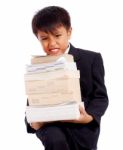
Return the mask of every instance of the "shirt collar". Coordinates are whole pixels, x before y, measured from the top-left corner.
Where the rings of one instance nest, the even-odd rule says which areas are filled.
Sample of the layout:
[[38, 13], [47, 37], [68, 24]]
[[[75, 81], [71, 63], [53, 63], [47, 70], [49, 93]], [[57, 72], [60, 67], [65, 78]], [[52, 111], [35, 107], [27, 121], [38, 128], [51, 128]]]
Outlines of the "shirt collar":
[[66, 50], [65, 49], [65, 53], [67, 53], [67, 55], [70, 49], [70, 42]]

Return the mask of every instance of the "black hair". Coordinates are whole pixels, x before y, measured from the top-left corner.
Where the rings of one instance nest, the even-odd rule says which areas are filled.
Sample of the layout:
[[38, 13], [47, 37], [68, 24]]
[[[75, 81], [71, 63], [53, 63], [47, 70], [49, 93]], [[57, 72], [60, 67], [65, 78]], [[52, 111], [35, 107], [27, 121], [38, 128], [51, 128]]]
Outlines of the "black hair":
[[32, 20], [32, 28], [33, 32], [37, 37], [37, 32], [40, 30], [46, 32], [52, 32], [56, 27], [63, 26], [68, 30], [69, 30], [71, 26], [71, 22], [69, 13], [63, 8], [58, 6], [49, 6], [47, 7], [46, 7], [38, 11], [34, 16]]

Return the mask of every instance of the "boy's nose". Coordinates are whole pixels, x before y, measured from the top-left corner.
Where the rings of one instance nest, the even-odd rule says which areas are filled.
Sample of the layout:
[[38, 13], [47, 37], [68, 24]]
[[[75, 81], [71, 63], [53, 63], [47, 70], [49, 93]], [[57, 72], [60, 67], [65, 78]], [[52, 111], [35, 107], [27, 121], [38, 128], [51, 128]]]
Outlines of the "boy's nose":
[[49, 40], [49, 45], [51, 48], [55, 48], [54, 47], [56, 44], [56, 40], [53, 38]]

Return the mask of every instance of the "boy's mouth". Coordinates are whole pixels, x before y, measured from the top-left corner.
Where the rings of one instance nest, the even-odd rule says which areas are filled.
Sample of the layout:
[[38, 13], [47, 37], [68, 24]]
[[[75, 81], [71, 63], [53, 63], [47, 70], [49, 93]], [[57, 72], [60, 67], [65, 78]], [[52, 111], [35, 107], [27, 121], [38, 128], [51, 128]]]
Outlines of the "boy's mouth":
[[60, 49], [56, 48], [52, 49], [50, 49], [50, 53], [53, 54], [58, 54], [60, 51]]

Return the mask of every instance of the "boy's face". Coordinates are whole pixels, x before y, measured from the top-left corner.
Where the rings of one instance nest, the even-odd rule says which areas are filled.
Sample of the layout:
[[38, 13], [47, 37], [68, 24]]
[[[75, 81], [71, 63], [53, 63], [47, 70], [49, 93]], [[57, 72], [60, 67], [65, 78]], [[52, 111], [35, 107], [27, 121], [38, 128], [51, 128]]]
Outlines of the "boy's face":
[[47, 32], [49, 33], [42, 31], [38, 31], [37, 35], [38, 39], [40, 42], [44, 51], [48, 54], [46, 55], [58, 55], [63, 54], [66, 50], [68, 46], [70, 37], [71, 35], [71, 29], [72, 31], [71, 27], [69, 30], [66, 30], [66, 28], [62, 26], [59, 27], [58, 27], [52, 32]]

